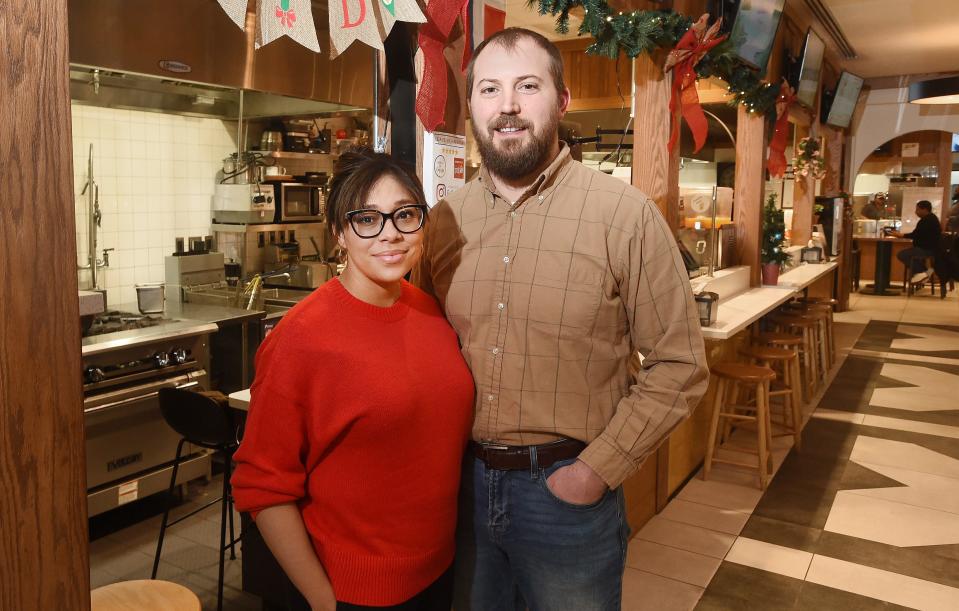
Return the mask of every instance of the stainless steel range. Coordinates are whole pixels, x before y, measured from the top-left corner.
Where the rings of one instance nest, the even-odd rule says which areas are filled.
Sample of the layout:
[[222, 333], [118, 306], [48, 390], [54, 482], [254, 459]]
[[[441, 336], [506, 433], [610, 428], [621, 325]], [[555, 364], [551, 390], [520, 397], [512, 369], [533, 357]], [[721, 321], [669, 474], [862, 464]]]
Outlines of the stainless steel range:
[[[165, 423], [160, 412], [157, 392], [162, 387], [207, 388], [209, 361], [209, 335], [218, 330], [215, 324], [119, 312], [108, 312], [97, 317], [88, 328], [82, 341], [82, 352], [88, 498], [88, 515], [93, 516], [118, 506], [166, 489], [179, 436]], [[203, 449], [191, 448], [191, 457], [180, 465], [178, 484], [210, 474], [210, 457]]]

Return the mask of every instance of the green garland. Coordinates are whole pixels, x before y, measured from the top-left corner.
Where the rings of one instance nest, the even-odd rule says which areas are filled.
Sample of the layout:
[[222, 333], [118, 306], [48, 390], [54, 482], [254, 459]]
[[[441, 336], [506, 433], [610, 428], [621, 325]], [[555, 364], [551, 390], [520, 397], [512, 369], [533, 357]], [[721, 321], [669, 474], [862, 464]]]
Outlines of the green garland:
[[[556, 31], [565, 35], [569, 30], [569, 14], [574, 7], [582, 6], [585, 10], [578, 34], [592, 36], [594, 42], [586, 50], [587, 54], [600, 55], [615, 59], [621, 51], [631, 58], [660, 49], [672, 50], [694, 22], [692, 18], [670, 11], [643, 11], [621, 12], [614, 11], [605, 0], [527, 0], [530, 7], [535, 4], [539, 14], [557, 16]], [[695, 67], [699, 78], [718, 77], [726, 82], [733, 97], [733, 104], [745, 105], [750, 112], [775, 115], [775, 102], [779, 94], [779, 88], [761, 80], [754, 71], [735, 55], [732, 43], [727, 39], [707, 53]]]

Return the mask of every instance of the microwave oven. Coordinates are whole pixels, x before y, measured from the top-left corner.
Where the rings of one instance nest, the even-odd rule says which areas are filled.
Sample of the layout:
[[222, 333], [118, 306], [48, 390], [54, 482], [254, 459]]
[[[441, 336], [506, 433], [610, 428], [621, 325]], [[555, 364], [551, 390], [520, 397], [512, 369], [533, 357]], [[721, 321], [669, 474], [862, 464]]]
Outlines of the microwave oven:
[[285, 223], [320, 222], [325, 221], [325, 200], [326, 192], [325, 187], [321, 185], [286, 182], [275, 183], [276, 201], [274, 223]]

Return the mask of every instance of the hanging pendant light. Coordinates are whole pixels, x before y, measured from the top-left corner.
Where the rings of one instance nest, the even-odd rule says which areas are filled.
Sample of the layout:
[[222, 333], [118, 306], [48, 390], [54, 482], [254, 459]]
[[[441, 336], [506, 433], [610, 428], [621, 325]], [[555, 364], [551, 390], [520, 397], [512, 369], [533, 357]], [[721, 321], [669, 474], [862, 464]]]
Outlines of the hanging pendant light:
[[909, 86], [909, 102], [916, 104], [959, 104], [959, 76], [955, 76], [930, 80], [914, 83]]

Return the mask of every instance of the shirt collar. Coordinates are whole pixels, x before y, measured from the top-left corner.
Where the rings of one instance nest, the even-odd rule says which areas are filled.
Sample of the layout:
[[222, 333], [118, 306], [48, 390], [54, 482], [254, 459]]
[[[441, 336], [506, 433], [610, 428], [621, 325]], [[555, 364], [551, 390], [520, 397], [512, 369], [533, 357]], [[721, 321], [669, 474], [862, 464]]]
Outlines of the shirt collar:
[[[565, 172], [563, 171], [572, 159], [569, 148], [565, 142], [560, 142], [560, 151], [554, 160], [545, 168], [531, 185], [513, 205], [518, 205], [533, 195], [538, 195], [555, 185]], [[495, 186], [485, 165], [481, 165], [479, 177], [486, 190], [495, 197], [490, 200], [491, 207], [497, 197], [502, 197], [497, 191]]]

